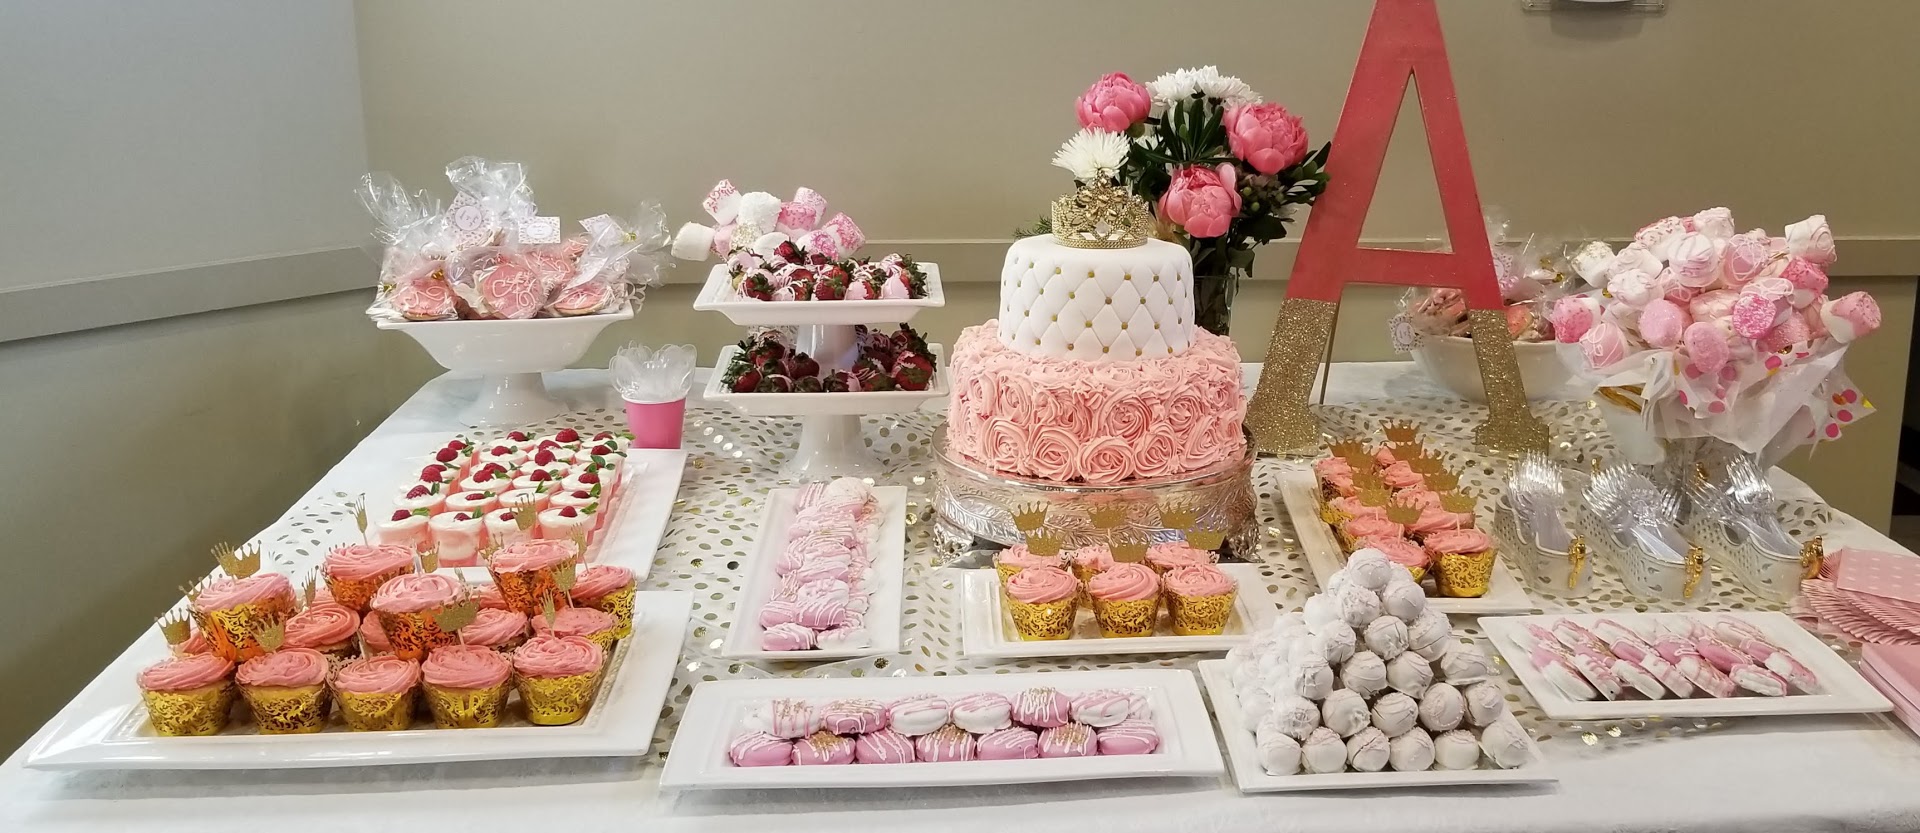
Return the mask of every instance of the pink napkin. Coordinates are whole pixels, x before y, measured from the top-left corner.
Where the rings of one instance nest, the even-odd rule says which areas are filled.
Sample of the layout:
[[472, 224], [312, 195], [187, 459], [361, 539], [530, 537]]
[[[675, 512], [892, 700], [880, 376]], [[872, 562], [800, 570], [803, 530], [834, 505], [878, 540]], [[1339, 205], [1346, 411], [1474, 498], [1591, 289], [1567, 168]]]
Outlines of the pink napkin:
[[1920, 557], [1854, 549], [1847, 549], [1837, 572], [1836, 585], [1842, 591], [1869, 594], [1920, 608]]
[[1895, 716], [1913, 730], [1920, 734], [1920, 646], [1869, 645], [1862, 647], [1861, 675], [1893, 703]]

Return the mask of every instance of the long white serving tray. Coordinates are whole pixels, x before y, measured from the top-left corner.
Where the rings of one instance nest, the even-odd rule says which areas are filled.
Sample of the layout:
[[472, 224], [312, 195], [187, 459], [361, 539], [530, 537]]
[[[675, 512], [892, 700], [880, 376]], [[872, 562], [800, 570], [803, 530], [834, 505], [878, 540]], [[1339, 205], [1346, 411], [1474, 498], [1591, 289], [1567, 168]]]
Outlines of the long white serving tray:
[[168, 649], [156, 628], [146, 631], [136, 645], [54, 719], [44, 741], [26, 753], [25, 766], [53, 770], [116, 769], [283, 769], [437, 763], [460, 761], [584, 757], [638, 756], [647, 752], [673, 676], [692, 609], [692, 594], [678, 591], [636, 592], [634, 635], [620, 642], [597, 701], [585, 719], [571, 726], [537, 727], [520, 720], [491, 729], [436, 729], [429, 718], [419, 718], [412, 729], [389, 732], [353, 732], [336, 719], [324, 732], [301, 735], [257, 735], [243, 725], [211, 737], [160, 737], [151, 731], [134, 677], [140, 668], [164, 658]]
[[[1121, 669], [1093, 671], [949, 676], [728, 680], [701, 683], [692, 694], [659, 781], [663, 788], [687, 790], [705, 789], [935, 787], [1017, 784], [1113, 778], [1218, 776], [1225, 769], [1205, 707], [1191, 672], [1174, 669]], [[728, 760], [727, 747], [751, 707], [774, 698], [796, 698], [821, 701], [852, 697], [888, 700], [926, 692], [952, 698], [980, 692], [996, 692], [1011, 696], [1035, 686], [1053, 687], [1068, 695], [1103, 688], [1133, 689], [1145, 696], [1162, 743], [1152, 754], [1016, 760], [821, 766], [735, 767]]]
[[1221, 636], [1173, 636], [1164, 608], [1154, 637], [1102, 638], [1092, 611], [1083, 607], [1078, 616], [1072, 639], [1032, 641], [1022, 640], [1006, 609], [998, 572], [993, 569], [955, 569], [962, 584], [963, 652], [968, 657], [1009, 658], [1119, 654], [1168, 653], [1227, 650], [1244, 642], [1255, 631], [1278, 614], [1278, 601], [1267, 589], [1267, 581], [1253, 564], [1219, 564], [1238, 584], [1234, 610]]
[[[1727, 612], [1637, 613], [1629, 610], [1606, 613], [1491, 617], [1478, 619], [1482, 629], [1549, 718], [1560, 720], [1602, 720], [1656, 716], [1671, 717], [1752, 716], [1887, 712], [1893, 709], [1892, 703], [1866, 680], [1847, 661], [1784, 614], [1773, 612]], [[1548, 629], [1554, 621], [1564, 618], [1589, 629], [1599, 619], [1609, 618], [1643, 633], [1657, 619], [1683, 616], [1710, 622], [1715, 619], [1738, 619], [1763, 631], [1771, 643], [1788, 652], [1817, 676], [1823, 690], [1820, 694], [1773, 697], [1747, 695], [1724, 698], [1706, 697], [1580, 701], [1567, 697], [1529, 662], [1531, 639], [1525, 629], [1530, 623]]]
[[[1331, 576], [1344, 565], [1344, 554], [1332, 532], [1320, 518], [1316, 493], [1319, 487], [1311, 470], [1297, 464], [1289, 464], [1281, 473], [1281, 496], [1316, 580], [1323, 588]], [[1429, 607], [1450, 614], [1526, 613], [1537, 608], [1520, 581], [1509, 569], [1504, 558], [1497, 558], [1487, 594], [1477, 598], [1429, 597]]]
[[[767, 301], [739, 298], [734, 293], [726, 263], [715, 264], [693, 306], [694, 310], [722, 312], [737, 326], [846, 325], [907, 322], [921, 310], [944, 306], [944, 292], [937, 263], [918, 263], [926, 273], [926, 297], [911, 300]], [[724, 362], [715, 366], [725, 368]]]
[[1529, 736], [1531, 762], [1511, 769], [1490, 768], [1453, 770], [1354, 772], [1315, 774], [1304, 773], [1281, 776], [1267, 774], [1260, 762], [1254, 734], [1246, 729], [1226, 660], [1207, 660], [1199, 663], [1199, 671], [1218, 720], [1237, 788], [1244, 793], [1322, 790], [1384, 789], [1411, 789], [1441, 786], [1553, 782], [1558, 780], [1548, 767], [1540, 749]]
[[723, 648], [723, 656], [730, 658], [799, 661], [821, 661], [898, 653], [901, 646], [901, 612], [904, 589], [906, 488], [902, 487], [878, 487], [874, 490], [880, 519], [875, 538], [869, 545], [874, 579], [865, 621], [872, 640], [864, 647], [832, 650], [762, 651], [759, 612], [780, 582], [774, 570], [793, 518], [797, 490], [788, 488], [771, 489], [759, 528], [758, 546], [740, 591], [733, 624]]
[[922, 391], [896, 390], [885, 391], [835, 392], [734, 393], [722, 382], [725, 371], [739, 351], [737, 344], [723, 348], [716, 360], [715, 368], [702, 395], [706, 402], [726, 405], [753, 416], [784, 416], [863, 415], [906, 413], [916, 411], [929, 399], [947, 396], [947, 385], [942, 344], [929, 344], [937, 369], [927, 389]]

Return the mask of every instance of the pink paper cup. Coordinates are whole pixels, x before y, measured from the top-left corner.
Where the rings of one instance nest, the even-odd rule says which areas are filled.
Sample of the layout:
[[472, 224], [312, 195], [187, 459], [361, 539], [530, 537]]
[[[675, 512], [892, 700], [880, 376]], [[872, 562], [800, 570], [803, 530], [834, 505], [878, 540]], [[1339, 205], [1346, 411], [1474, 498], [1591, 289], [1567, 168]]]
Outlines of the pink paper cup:
[[627, 424], [633, 436], [632, 447], [658, 449], [679, 449], [682, 441], [686, 403], [685, 397], [671, 402], [651, 403], [625, 402]]

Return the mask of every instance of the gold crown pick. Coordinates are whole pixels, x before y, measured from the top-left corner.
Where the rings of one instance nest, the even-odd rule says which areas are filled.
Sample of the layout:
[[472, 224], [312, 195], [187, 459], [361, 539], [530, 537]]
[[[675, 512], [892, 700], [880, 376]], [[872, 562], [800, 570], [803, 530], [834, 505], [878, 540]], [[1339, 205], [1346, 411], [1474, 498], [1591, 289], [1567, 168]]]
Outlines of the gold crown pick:
[[541, 614], [549, 626], [551, 632], [556, 621], [557, 615], [551, 593], [542, 596], [542, 607]]
[[1424, 480], [1428, 489], [1444, 493], [1458, 488], [1458, 475], [1442, 470], [1433, 473], [1424, 475]]
[[1184, 538], [1188, 545], [1196, 549], [1213, 551], [1220, 548], [1224, 544], [1225, 532], [1215, 529], [1202, 529], [1196, 528], [1187, 530], [1184, 534]]
[[1167, 529], [1177, 530], [1183, 532], [1195, 526], [1201, 514], [1190, 504], [1183, 502], [1166, 502], [1160, 508], [1160, 527]]
[[501, 544], [491, 543], [481, 549], [477, 552], [478, 559], [481, 563], [490, 564], [501, 548]]
[[537, 510], [535, 500], [529, 497], [523, 497], [515, 503], [513, 507], [515, 525], [523, 532], [532, 530], [537, 521]]
[[170, 647], [177, 649], [191, 639], [192, 631], [190, 622], [185, 613], [175, 610], [166, 614], [158, 620], [158, 626], [164, 638]]
[[427, 573], [437, 572], [441, 563], [437, 546], [430, 546], [425, 550], [418, 551], [418, 558], [421, 571]]
[[310, 572], [305, 580], [302, 590], [302, 610], [312, 608], [317, 595], [317, 575]]
[[1026, 545], [1029, 551], [1035, 554], [1048, 557], [1058, 555], [1062, 548], [1062, 542], [1051, 535], [1043, 532], [1036, 532], [1026, 536]]
[[1351, 465], [1358, 466], [1361, 459], [1365, 459], [1370, 465], [1373, 457], [1368, 452], [1363, 442], [1355, 439], [1345, 439], [1329, 444], [1328, 448], [1331, 456], [1347, 460]]
[[1441, 507], [1449, 512], [1460, 514], [1470, 514], [1474, 512], [1478, 502], [1473, 496], [1457, 492], [1445, 491], [1439, 494]]
[[1100, 505], [1088, 511], [1088, 515], [1091, 523], [1096, 529], [1111, 530], [1124, 525], [1127, 519], [1127, 510], [1124, 505], [1116, 503]]
[[285, 642], [285, 624], [284, 619], [276, 618], [257, 625], [253, 630], [254, 637], [260, 646], [269, 652], [279, 651]]
[[1143, 531], [1135, 529], [1118, 529], [1113, 531], [1109, 541], [1109, 549], [1116, 561], [1138, 562], [1144, 559], [1151, 542]]
[[1418, 456], [1408, 460], [1410, 468], [1416, 473], [1424, 475], [1430, 475], [1445, 471], [1445, 466], [1440, 460], [1425, 456]]
[[1045, 525], [1048, 513], [1048, 506], [1042, 502], [1034, 502], [1016, 508], [1013, 514], [1013, 518], [1016, 528], [1023, 533], [1030, 533], [1042, 529]]
[[1390, 522], [1404, 526], [1412, 524], [1418, 521], [1421, 514], [1421, 508], [1416, 504], [1410, 502], [1394, 499], [1386, 502], [1385, 507], [1386, 517]]
[[1052, 203], [1051, 232], [1062, 245], [1076, 248], [1107, 249], [1129, 248], [1144, 245], [1152, 235], [1154, 224], [1152, 215], [1145, 202], [1131, 192], [1101, 177], [1097, 181], [1082, 186], [1072, 194], [1060, 197]]
[[584, 561], [586, 552], [586, 539], [584, 533], [576, 531], [569, 537], [575, 548], [575, 557], [576, 561]]
[[1387, 420], [1382, 423], [1382, 432], [1391, 443], [1410, 443], [1417, 440], [1419, 431], [1416, 424], [1407, 420]]
[[457, 635], [461, 629], [472, 623], [477, 617], [478, 608], [475, 602], [469, 597], [447, 606], [435, 614], [433, 618], [436, 625], [442, 632]]
[[577, 584], [577, 566], [575, 562], [569, 561], [555, 569], [553, 577], [553, 585], [569, 602], [568, 606], [571, 606], [570, 592]]
[[1377, 491], [1386, 489], [1385, 483], [1377, 472], [1363, 472], [1356, 470], [1353, 476], [1353, 484], [1358, 491]]
[[363, 539], [363, 543], [369, 543], [367, 532], [369, 527], [369, 523], [366, 508], [366, 496], [363, 492], [353, 506], [353, 512], [356, 525]]
[[257, 543], [245, 545], [237, 551], [222, 541], [213, 548], [213, 553], [222, 571], [232, 578], [241, 579], [250, 577], [259, 571], [261, 561], [261, 552]]
[[1411, 462], [1430, 456], [1429, 452], [1419, 441], [1396, 442], [1389, 445], [1397, 458]]
[[1390, 494], [1382, 487], [1359, 489], [1357, 495], [1363, 505], [1371, 507], [1385, 507], [1390, 501]]

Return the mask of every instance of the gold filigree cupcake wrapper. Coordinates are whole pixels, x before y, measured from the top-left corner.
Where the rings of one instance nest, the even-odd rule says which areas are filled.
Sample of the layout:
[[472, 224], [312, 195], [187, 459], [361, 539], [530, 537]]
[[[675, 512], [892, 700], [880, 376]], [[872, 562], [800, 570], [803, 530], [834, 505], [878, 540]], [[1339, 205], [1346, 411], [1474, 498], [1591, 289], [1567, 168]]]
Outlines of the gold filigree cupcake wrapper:
[[436, 727], [446, 729], [494, 728], [498, 726], [506, 712], [510, 683], [504, 679], [499, 685], [481, 689], [465, 689], [443, 688], [428, 683], [422, 685], [425, 698]]
[[231, 681], [223, 680], [218, 683], [189, 691], [176, 692], [142, 691], [142, 697], [154, 731], [161, 736], [207, 736], [219, 734], [227, 727], [236, 692]]
[[1136, 600], [1112, 601], [1092, 599], [1091, 604], [1096, 621], [1104, 638], [1126, 638], [1152, 636], [1156, 630], [1160, 601], [1157, 595], [1146, 599]]
[[1437, 590], [1441, 596], [1456, 598], [1478, 598], [1488, 593], [1497, 555], [1492, 549], [1477, 553], [1441, 553], [1434, 560]]
[[395, 655], [403, 659], [423, 661], [434, 648], [455, 644], [458, 640], [457, 634], [442, 630], [434, 619], [441, 608], [436, 608], [423, 611], [396, 613], [377, 611], [381, 624]]
[[236, 663], [264, 654], [265, 650], [259, 643], [256, 632], [263, 627], [281, 621], [293, 613], [291, 599], [274, 598], [261, 602], [250, 602], [196, 614], [213, 653]]
[[249, 705], [261, 734], [289, 734], [316, 733], [325, 728], [330, 711], [331, 699], [329, 690], [323, 685], [290, 687], [272, 686], [240, 686], [242, 695]]
[[412, 723], [417, 693], [416, 688], [400, 693], [358, 693], [338, 691], [334, 694], [348, 728], [357, 731], [396, 731], [408, 729]]
[[635, 587], [630, 584], [625, 587], [610, 592], [598, 597], [580, 602], [582, 606], [602, 611], [614, 615], [619, 622], [613, 635], [617, 638], [626, 638], [632, 635], [633, 628], [633, 612]]
[[1071, 636], [1077, 610], [1076, 600], [1073, 595], [1059, 601], [1035, 604], [1022, 602], [1008, 597], [1009, 610], [1021, 639], [1029, 641], [1065, 640]]
[[372, 597], [386, 581], [408, 572], [410, 568], [403, 567], [380, 573], [366, 578], [349, 580], [337, 579], [329, 575], [322, 575], [334, 602], [350, 609], [363, 616], [368, 612]]
[[532, 618], [542, 615], [542, 601], [560, 595], [555, 576], [566, 564], [551, 568], [529, 571], [499, 572], [489, 571], [508, 609], [518, 611]]
[[1224, 594], [1207, 596], [1185, 596], [1175, 593], [1166, 593], [1166, 600], [1174, 633], [1181, 636], [1218, 635], [1223, 632], [1232, 612], [1237, 589]]
[[591, 708], [596, 695], [602, 671], [596, 670], [590, 673], [558, 677], [530, 677], [514, 674], [514, 684], [519, 693], [529, 721], [536, 725], [550, 726], [571, 724], [583, 719]]

